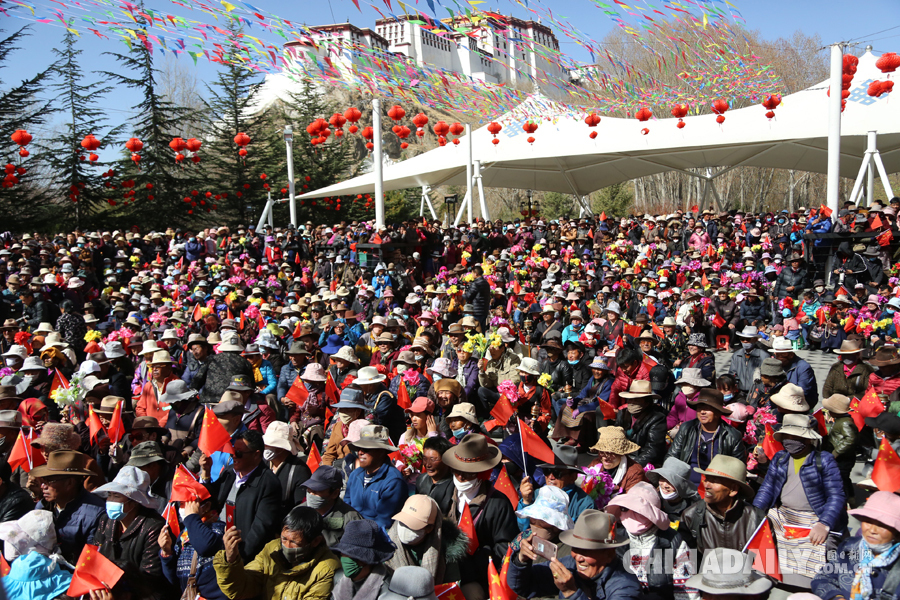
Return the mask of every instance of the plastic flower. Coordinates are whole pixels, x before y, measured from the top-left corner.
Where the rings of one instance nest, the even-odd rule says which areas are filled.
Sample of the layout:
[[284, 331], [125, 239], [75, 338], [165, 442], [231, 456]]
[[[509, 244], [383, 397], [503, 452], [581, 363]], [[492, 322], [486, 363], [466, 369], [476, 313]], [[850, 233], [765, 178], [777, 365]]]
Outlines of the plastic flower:
[[514, 407], [518, 401], [518, 389], [516, 385], [509, 380], [503, 380], [498, 386], [497, 390], [501, 395], [505, 396]]
[[533, 247], [533, 251], [536, 252], [540, 252], [543, 248], [544, 246], [541, 244], [535, 244]]
[[543, 373], [538, 379], [538, 385], [543, 386], [541, 387], [547, 388], [551, 385], [552, 381], [552, 377], [547, 373]]
[[95, 342], [99, 342], [102, 338], [102, 333], [96, 330], [92, 330], [87, 332], [83, 339], [86, 343]]

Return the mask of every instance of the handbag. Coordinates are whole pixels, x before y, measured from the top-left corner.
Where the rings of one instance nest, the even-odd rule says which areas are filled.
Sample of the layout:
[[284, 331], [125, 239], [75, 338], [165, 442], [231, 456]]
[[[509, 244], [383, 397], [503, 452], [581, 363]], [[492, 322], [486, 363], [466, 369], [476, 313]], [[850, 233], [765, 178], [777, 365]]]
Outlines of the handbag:
[[808, 339], [812, 342], [820, 342], [825, 335], [825, 327], [820, 325], [816, 325], [810, 329], [808, 335]]
[[198, 554], [196, 550], [194, 550], [189, 577], [184, 591], [181, 596], [181, 600], [196, 600], [200, 595], [196, 580], [196, 574], [198, 563]]

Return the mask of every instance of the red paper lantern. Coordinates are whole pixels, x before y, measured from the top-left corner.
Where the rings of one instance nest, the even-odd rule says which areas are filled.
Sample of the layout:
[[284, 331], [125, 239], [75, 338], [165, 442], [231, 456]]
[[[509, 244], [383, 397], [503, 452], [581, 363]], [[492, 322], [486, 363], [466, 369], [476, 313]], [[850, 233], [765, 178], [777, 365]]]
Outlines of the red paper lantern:
[[98, 154], [92, 153], [88, 156], [88, 160], [93, 163], [94, 162], [96, 162], [99, 158]]
[[169, 147], [175, 152], [180, 154], [186, 147], [185, 141], [180, 137], [176, 137], [169, 143]]
[[20, 157], [24, 158], [29, 157], [30, 153], [27, 149], [23, 147], [24, 148], [20, 148], [19, 152]]
[[536, 141], [534, 137], [529, 137], [528, 136], [527, 141], [529, 144], [533, 144]]
[[361, 111], [355, 107], [350, 107], [344, 111], [344, 116], [350, 123], [354, 123], [358, 122], [362, 115]]
[[598, 132], [594, 131], [592, 132], [590, 132], [589, 136], [592, 140], [597, 138]]
[[538, 129], [538, 125], [534, 122], [529, 120], [523, 125], [523, 129], [527, 134], [532, 134]]
[[93, 134], [88, 134], [90, 135], [85, 136], [81, 143], [81, 146], [90, 152], [94, 152], [96, 150], [100, 147], [101, 143]]
[[782, 100], [780, 95], [775, 94], [771, 94], [762, 102], [762, 106], [768, 110], [772, 111], [780, 105]]
[[722, 115], [724, 113], [729, 109], [729, 105], [727, 101], [721, 98], [714, 101], [712, 107], [713, 112], [718, 115]]
[[412, 118], [413, 123], [417, 128], [417, 136], [421, 131], [424, 135], [423, 129], [429, 121], [428, 117], [423, 113], [419, 113]]
[[487, 127], [488, 131], [495, 137], [502, 130], [502, 126], [498, 123], [492, 121]]
[[459, 145], [460, 143], [460, 139], [458, 138], [456, 138], [452, 140], [452, 143], [455, 145]]
[[242, 158], [247, 156], [247, 150], [243, 148], [241, 148], [238, 153], [241, 158], [242, 156]]
[[240, 132], [234, 137], [234, 143], [238, 146], [242, 148], [246, 146], [251, 142], [251, 139], [246, 133]]
[[404, 142], [400, 144], [401, 149], [407, 149], [409, 144], [405, 142]]
[[647, 128], [642, 128], [641, 131], [642, 135], [646, 135], [649, 133], [649, 129]]
[[400, 105], [393, 105], [387, 112], [388, 116], [394, 121], [399, 121], [405, 116], [406, 112]]
[[652, 117], [652, 112], [648, 107], [643, 107], [635, 113], [635, 118], [641, 122], [644, 122], [648, 120]]
[[199, 163], [201, 161], [201, 157], [197, 155], [195, 155], [191, 157], [191, 161], [195, 164]]
[[674, 105], [671, 111], [672, 116], [681, 119], [685, 117], [688, 113], [690, 107], [686, 104], [678, 104]]
[[588, 126], [593, 128], [597, 126], [601, 120], [599, 116], [592, 112], [585, 118], [585, 122]]
[[136, 163], [136, 164], [140, 162], [141, 158], [142, 157], [138, 154], [134, 153], [131, 156], [131, 160]]
[[449, 126], [449, 132], [453, 135], [458, 136], [462, 134], [465, 130], [464, 126], [460, 122], [455, 122]]
[[12, 141], [21, 146], [25, 146], [31, 142], [33, 138], [27, 131], [22, 129], [17, 129], [11, 136]]
[[340, 113], [336, 112], [329, 118], [329, 124], [336, 128], [337, 130], [341, 130], [341, 129], [347, 121], [347, 118]]
[[139, 138], [133, 137], [127, 141], [125, 145], [126, 149], [127, 149], [133, 153], [139, 152], [143, 147], [143, 143]]
[[358, 131], [358, 127], [355, 125], [351, 125], [348, 129], [348, 131], [349, 133], [354, 134]]
[[186, 149], [192, 152], [198, 152], [203, 142], [195, 138], [191, 138], [185, 141]]
[[677, 128], [681, 129], [685, 127], [685, 124], [683, 120], [679, 120], [677, 124], [676, 125]]
[[450, 131], [450, 127], [447, 123], [440, 119], [433, 127], [434, 132], [437, 136], [441, 137], [445, 137]]
[[374, 144], [371, 142], [369, 142], [365, 144], [365, 146], [370, 152], [373, 151], [374, 147]]
[[716, 121], [719, 125], [720, 124], [724, 123], [725, 119], [724, 115], [721, 115], [721, 114], [716, 117]]
[[883, 54], [875, 63], [876, 67], [880, 69], [884, 73], [890, 73], [895, 72], [898, 67], [900, 67], [900, 56], [893, 52], [888, 52]]
[[495, 145], [499, 144], [500, 140], [496, 138], [495, 138], [491, 140], [493, 142], [491, 143]]
[[183, 154], [179, 153], [177, 155], [176, 153], [175, 159], [177, 163], [181, 163], [184, 159], [185, 157]]

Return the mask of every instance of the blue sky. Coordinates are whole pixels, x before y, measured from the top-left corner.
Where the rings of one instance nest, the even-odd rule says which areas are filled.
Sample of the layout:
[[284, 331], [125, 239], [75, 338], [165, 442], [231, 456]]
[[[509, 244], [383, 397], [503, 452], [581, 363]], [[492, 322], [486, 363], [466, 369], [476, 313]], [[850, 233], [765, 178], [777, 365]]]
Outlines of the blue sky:
[[[808, 34], [820, 34], [825, 44], [840, 40], [872, 41], [876, 52], [900, 51], [900, 0], [863, 0], [849, 4], [832, 0], [786, 0], [776, 3], [759, 0], [745, 0], [735, 3], [746, 20], [746, 28], [759, 31], [767, 39], [790, 36], [797, 28]], [[287, 19], [313, 25], [350, 21], [360, 27], [373, 27], [378, 14], [361, 1], [361, 12], [348, 0], [302, 0], [295, 2], [255, 0], [254, 4]], [[20, 80], [43, 68], [53, 60], [51, 50], [62, 38], [64, 30], [56, 25], [32, 24], [31, 36], [21, 40], [22, 50], [13, 55], [9, 65], [0, 74], [4, 88], [13, 80]], [[591, 38], [600, 39], [616, 25], [588, 0], [544, 0], [544, 4], [556, 14], [565, 16]], [[119, 41], [102, 40], [86, 30], [81, 37], [82, 65], [87, 70], [116, 70], [117, 65], [111, 58], [101, 55], [105, 52], [126, 52], [126, 46]], [[115, 122], [126, 121], [130, 113], [129, 107], [137, 102], [133, 91], [117, 90], [98, 100], [98, 105], [108, 111], [109, 118]], [[507, 1], [491, 0], [477, 7], [528, 18], [531, 14]], [[580, 60], [590, 59], [577, 44], [560, 37], [563, 51]], [[201, 59], [197, 64], [198, 75], [202, 80], [211, 81], [215, 75], [215, 65]], [[20, 27], [25, 21], [0, 16], [6, 35]], [[147, 6], [162, 10], [172, 4], [159, 0], [144, 0]], [[193, 67], [192, 58], [183, 56], [180, 60]], [[414, 6], [417, 0], [410, 0]]]

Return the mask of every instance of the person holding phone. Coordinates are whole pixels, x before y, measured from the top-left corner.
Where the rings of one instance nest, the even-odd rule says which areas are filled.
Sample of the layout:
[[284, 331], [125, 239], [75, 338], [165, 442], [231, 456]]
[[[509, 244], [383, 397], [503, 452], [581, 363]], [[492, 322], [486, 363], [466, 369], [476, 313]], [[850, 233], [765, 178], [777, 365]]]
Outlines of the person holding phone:
[[517, 518], [527, 520], [528, 524], [525, 530], [510, 543], [514, 553], [520, 551], [523, 540], [530, 540], [537, 556], [533, 561], [536, 564], [542, 564], [570, 553], [571, 548], [559, 539], [561, 532], [571, 529], [574, 525], [572, 518], [568, 515], [569, 495], [559, 487], [548, 485], [538, 489], [534, 502], [516, 511]]

